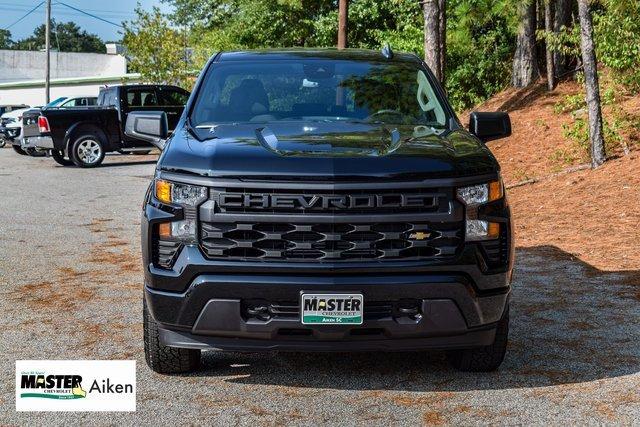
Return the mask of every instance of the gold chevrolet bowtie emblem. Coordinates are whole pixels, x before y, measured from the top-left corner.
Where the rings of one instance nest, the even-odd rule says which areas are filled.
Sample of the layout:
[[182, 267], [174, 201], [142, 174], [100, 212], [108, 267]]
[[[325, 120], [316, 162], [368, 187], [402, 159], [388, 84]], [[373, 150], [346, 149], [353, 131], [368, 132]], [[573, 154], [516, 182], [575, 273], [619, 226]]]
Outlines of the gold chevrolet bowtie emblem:
[[410, 234], [409, 239], [414, 240], [423, 240], [428, 239], [431, 235], [431, 233], [419, 232], [414, 233]]

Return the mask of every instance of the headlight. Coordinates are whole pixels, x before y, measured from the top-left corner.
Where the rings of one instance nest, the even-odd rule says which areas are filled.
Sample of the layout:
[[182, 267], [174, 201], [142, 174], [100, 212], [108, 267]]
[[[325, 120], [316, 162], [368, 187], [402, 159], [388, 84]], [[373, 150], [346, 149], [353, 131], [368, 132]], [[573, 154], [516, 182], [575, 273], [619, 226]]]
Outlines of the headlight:
[[187, 184], [175, 183], [159, 179], [155, 181], [155, 197], [160, 201], [164, 203], [171, 204], [171, 203], [186, 206], [195, 206], [207, 196], [207, 188]]
[[188, 184], [177, 183], [159, 179], [156, 179], [154, 186], [156, 199], [163, 203], [181, 205], [187, 213], [192, 212], [183, 220], [163, 223], [159, 224], [158, 233], [161, 239], [170, 240], [179, 240], [188, 244], [197, 242], [196, 229], [196, 219], [197, 212], [195, 212], [197, 205], [207, 197], [207, 188]]
[[503, 197], [503, 184], [499, 181], [493, 181], [486, 184], [482, 184], [459, 188], [457, 193], [459, 198], [468, 206], [476, 206], [497, 200]]
[[188, 243], [197, 243], [196, 232], [196, 223], [194, 219], [186, 219], [186, 220], [163, 223], [159, 224], [159, 229], [158, 229], [160, 238], [164, 240], [179, 240]]
[[491, 181], [493, 182], [458, 188], [457, 193], [458, 197], [466, 206], [466, 225], [465, 236], [467, 241], [472, 241], [498, 239], [500, 232], [500, 224], [477, 219], [478, 207], [484, 204], [500, 199], [504, 197], [504, 191], [502, 181]]

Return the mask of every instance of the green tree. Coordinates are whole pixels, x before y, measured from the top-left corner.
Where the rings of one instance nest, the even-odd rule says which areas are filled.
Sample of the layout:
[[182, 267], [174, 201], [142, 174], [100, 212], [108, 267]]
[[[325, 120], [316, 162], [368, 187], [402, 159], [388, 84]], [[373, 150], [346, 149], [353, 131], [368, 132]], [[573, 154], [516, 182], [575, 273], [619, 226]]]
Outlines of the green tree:
[[11, 34], [9, 30], [0, 29], [0, 49], [8, 49], [12, 47], [13, 43], [12, 39], [11, 38]]
[[640, 90], [640, 18], [640, 2], [636, 0], [604, 0], [605, 9], [599, 13], [595, 9], [594, 24], [595, 36], [599, 60], [612, 70], [617, 81], [635, 91]]
[[512, 70], [511, 63], [515, 50], [517, 23], [515, 6], [511, 0], [449, 0], [447, 10], [447, 55], [445, 87], [451, 102], [457, 110], [462, 110], [484, 101], [510, 84]]
[[131, 70], [141, 73], [145, 80], [153, 83], [174, 84], [189, 86], [189, 71], [188, 52], [186, 48], [186, 35], [172, 27], [166, 17], [155, 6], [151, 12], [147, 12], [139, 6], [136, 10], [137, 17], [134, 21], [125, 23], [125, 33], [122, 41], [131, 57], [130, 64]]
[[[173, 24], [189, 26], [189, 45], [195, 49], [193, 68], [199, 69], [213, 52], [222, 50], [304, 46], [309, 47], [332, 47], [336, 45], [338, 13], [337, 1], [331, 0], [163, 0], [174, 8], [174, 13], [168, 18]], [[447, 0], [446, 38], [447, 52], [445, 85], [456, 108], [463, 109], [483, 100], [507, 86], [510, 79], [517, 23], [515, 6], [511, 0]], [[379, 49], [388, 41], [395, 51], [407, 51], [423, 57], [423, 15], [420, 2], [413, 0], [349, 0], [349, 47]]]
[[[51, 34], [51, 47], [62, 52], [86, 52], [105, 53], [106, 49], [102, 40], [96, 35], [83, 30], [76, 24], [72, 22], [58, 23], [52, 19]], [[45, 26], [44, 24], [37, 27], [34, 31], [33, 35], [16, 42], [12, 47], [19, 50], [39, 50], [43, 48], [45, 44]]]
[[211, 29], [225, 24], [239, 8], [241, 1], [235, 0], [162, 0], [163, 3], [169, 4], [173, 7], [174, 11], [169, 17], [172, 22], [180, 26], [190, 26]]
[[[422, 55], [422, 12], [419, 3], [411, 0], [392, 0], [383, 2], [378, 0], [349, 0], [349, 26], [348, 30], [349, 46], [359, 48], [378, 49], [382, 47], [385, 42], [389, 42], [395, 50], [403, 50]], [[336, 7], [332, 7], [314, 21], [312, 42], [318, 46], [334, 46], [337, 38], [337, 28], [338, 12]]]

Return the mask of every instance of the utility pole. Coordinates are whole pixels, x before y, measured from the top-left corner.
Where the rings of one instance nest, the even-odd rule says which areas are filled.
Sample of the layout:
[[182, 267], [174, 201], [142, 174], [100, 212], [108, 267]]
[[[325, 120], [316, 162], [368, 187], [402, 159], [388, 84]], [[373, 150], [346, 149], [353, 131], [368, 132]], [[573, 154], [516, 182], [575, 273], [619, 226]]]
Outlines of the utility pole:
[[438, 80], [442, 82], [442, 74], [443, 68], [441, 62], [442, 58], [441, 53], [441, 36], [440, 25], [441, 19], [440, 4], [440, 0], [424, 0], [420, 2], [423, 8], [424, 28], [424, 44], [425, 62]]
[[46, 12], [45, 35], [46, 63], [45, 86], [45, 92], [46, 104], [50, 103], [50, 65], [51, 67], [50, 58], [50, 34], [51, 12], [51, 0], [47, 0], [46, 7]]
[[339, 17], [338, 28], [338, 40], [337, 45], [338, 49], [343, 49], [347, 47], [347, 38], [348, 16], [348, 0], [339, 0], [339, 12], [338, 19]]

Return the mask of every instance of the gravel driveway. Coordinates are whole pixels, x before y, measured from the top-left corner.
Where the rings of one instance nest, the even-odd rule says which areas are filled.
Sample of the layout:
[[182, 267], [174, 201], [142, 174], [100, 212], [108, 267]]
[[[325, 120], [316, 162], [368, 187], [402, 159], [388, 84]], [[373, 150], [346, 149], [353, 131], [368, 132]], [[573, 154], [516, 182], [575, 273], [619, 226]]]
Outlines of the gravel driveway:
[[359, 354], [310, 355], [298, 354], [204, 354], [204, 370], [189, 376], [161, 376], [150, 371], [143, 361], [141, 316], [142, 276], [139, 255], [139, 220], [141, 201], [154, 169], [154, 157], [109, 155], [103, 167], [91, 170], [60, 167], [50, 159], [19, 156], [10, 149], [0, 149], [0, 311], [0, 357], [4, 380], [0, 381], [0, 425], [42, 423], [40, 415], [14, 412], [14, 363], [16, 359], [137, 359], [137, 413], [59, 413], [47, 420], [52, 423], [141, 424], [321, 424], [572, 424], [640, 424], [640, 271], [601, 272], [550, 245], [518, 250], [513, 295], [511, 341], [508, 355], [500, 371], [492, 374], [463, 374], [450, 369], [441, 353]]

